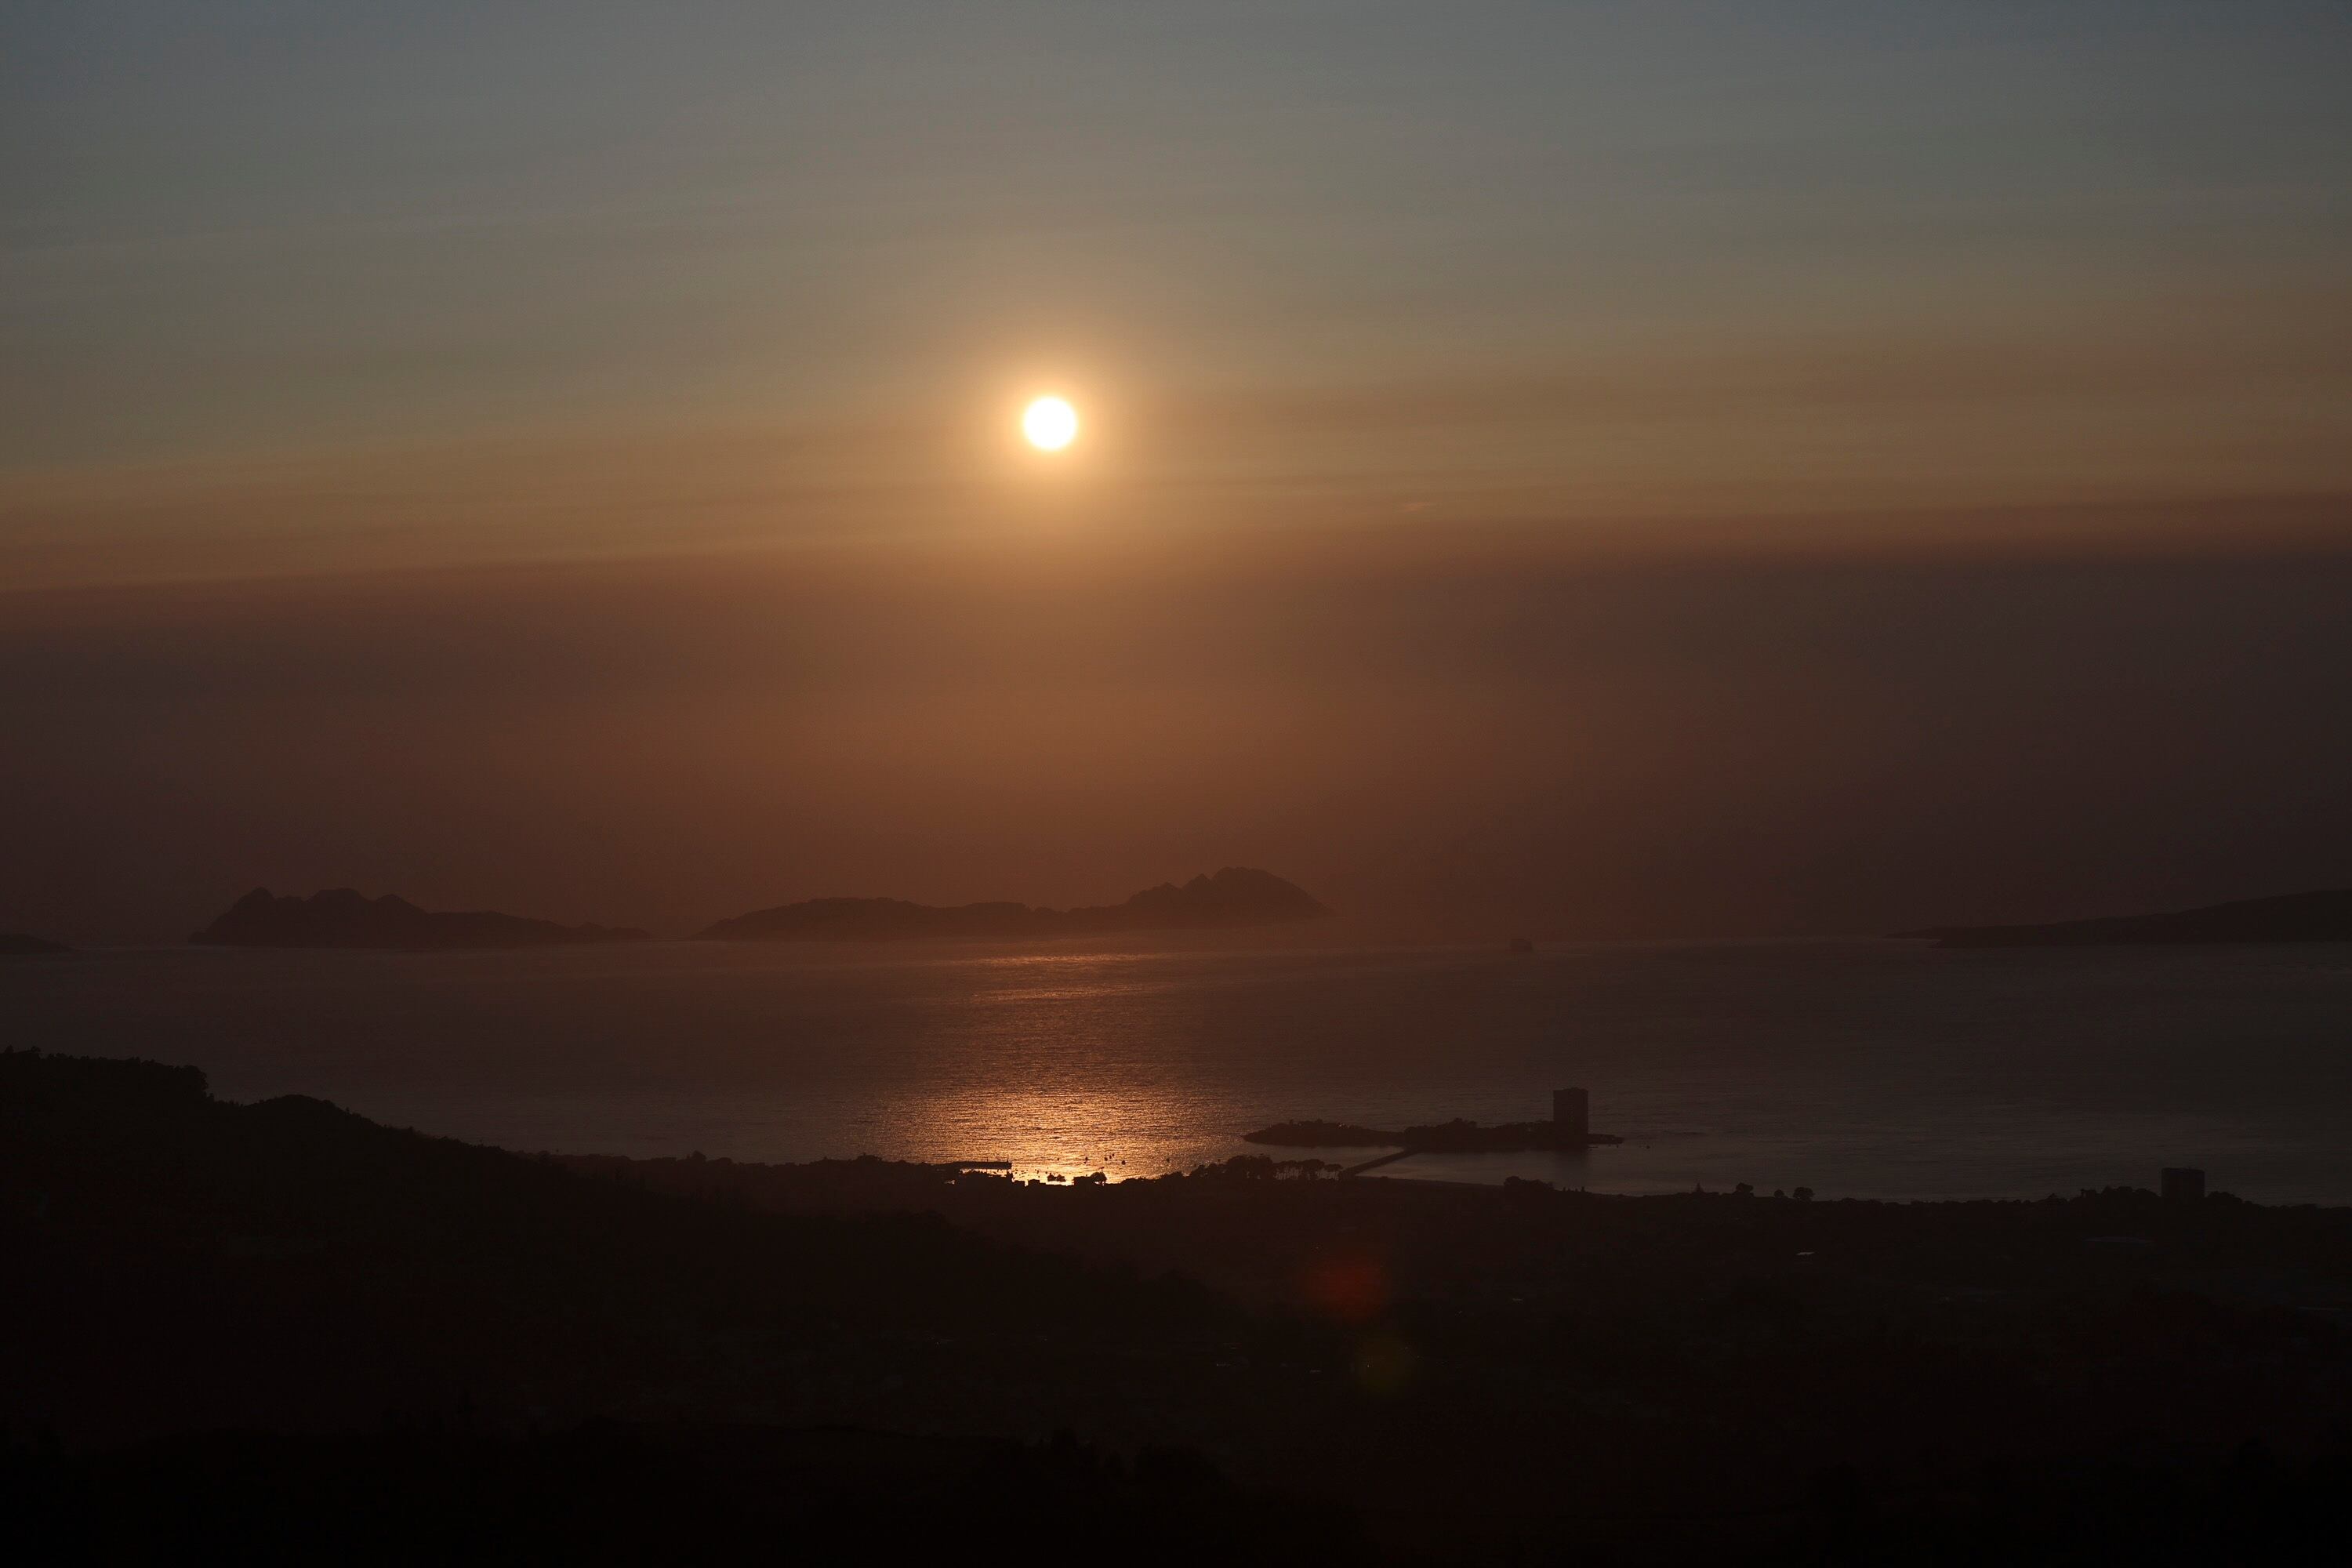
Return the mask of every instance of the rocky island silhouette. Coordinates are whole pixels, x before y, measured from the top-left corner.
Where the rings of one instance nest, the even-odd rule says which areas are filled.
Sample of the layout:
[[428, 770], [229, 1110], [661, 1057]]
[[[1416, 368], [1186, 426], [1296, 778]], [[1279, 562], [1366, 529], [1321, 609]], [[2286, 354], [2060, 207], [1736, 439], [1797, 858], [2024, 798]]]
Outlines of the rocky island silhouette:
[[0, 932], [0, 956], [52, 956], [70, 953], [73, 950], [66, 944], [25, 933], [12, 932]]
[[491, 911], [430, 911], [394, 894], [372, 899], [351, 889], [328, 889], [308, 897], [278, 896], [258, 888], [245, 895], [210, 925], [188, 938], [192, 944], [247, 947], [358, 949], [415, 951], [507, 948], [650, 941], [643, 930], [591, 924], [572, 925]]
[[877, 942], [908, 940], [1032, 940], [1145, 931], [1238, 929], [1328, 918], [1334, 912], [1298, 886], [1261, 868], [1229, 867], [1182, 884], [1166, 883], [1138, 892], [1119, 905], [1055, 910], [1006, 901], [938, 908], [889, 898], [823, 898], [776, 907], [719, 921], [698, 933], [697, 940]]
[[1931, 940], [1939, 947], [1973, 948], [2162, 944], [2259, 943], [2352, 941], [2352, 889], [2324, 889], [2200, 907], [2180, 911], [2034, 924], [1937, 927], [1897, 933], [1902, 938]]

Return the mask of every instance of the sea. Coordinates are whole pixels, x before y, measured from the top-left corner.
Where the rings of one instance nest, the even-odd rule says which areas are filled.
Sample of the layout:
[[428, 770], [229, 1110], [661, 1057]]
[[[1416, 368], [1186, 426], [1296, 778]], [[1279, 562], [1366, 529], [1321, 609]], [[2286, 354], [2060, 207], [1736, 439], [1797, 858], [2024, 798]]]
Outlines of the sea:
[[1544, 1120], [1557, 1087], [1588, 1089], [1594, 1129], [1624, 1140], [1581, 1154], [1414, 1155], [1381, 1169], [1381, 1178], [1494, 1183], [1511, 1175], [1612, 1194], [1809, 1187], [1824, 1198], [2038, 1197], [2121, 1184], [2153, 1187], [2168, 1164], [2202, 1167], [2211, 1187], [2265, 1203], [2352, 1203], [2352, 945], [1954, 952], [1899, 941], [1549, 945], [1525, 956], [1484, 947], [1254, 948], [1206, 940], [1150, 949], [847, 948], [694, 942], [439, 954], [151, 948], [0, 962], [0, 1043], [197, 1065], [226, 1100], [313, 1095], [386, 1124], [512, 1149], [794, 1162], [827, 1157], [1008, 1161], [1021, 1176], [1150, 1176], [1249, 1152], [1358, 1161], [1364, 1153], [1257, 1149], [1239, 1134], [1282, 1120], [1318, 1118], [1372, 1125]]

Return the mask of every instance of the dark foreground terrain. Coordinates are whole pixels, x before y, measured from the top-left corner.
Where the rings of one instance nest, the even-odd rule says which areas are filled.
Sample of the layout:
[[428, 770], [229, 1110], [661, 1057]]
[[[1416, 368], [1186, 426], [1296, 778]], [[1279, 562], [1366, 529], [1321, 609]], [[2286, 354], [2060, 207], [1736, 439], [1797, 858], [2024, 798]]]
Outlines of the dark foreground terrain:
[[2352, 1444], [2352, 1213], [2113, 1191], [2029, 1204], [1874, 1205], [1715, 1194], [1647, 1199], [1358, 1180], [1255, 1158], [1150, 1183], [1048, 1185], [869, 1160], [795, 1166], [524, 1156], [384, 1129], [312, 1100], [220, 1103], [192, 1069], [16, 1053], [0, 1056], [0, 1503], [16, 1561], [541, 1561], [995, 1560], [1698, 1563], [2342, 1562]]

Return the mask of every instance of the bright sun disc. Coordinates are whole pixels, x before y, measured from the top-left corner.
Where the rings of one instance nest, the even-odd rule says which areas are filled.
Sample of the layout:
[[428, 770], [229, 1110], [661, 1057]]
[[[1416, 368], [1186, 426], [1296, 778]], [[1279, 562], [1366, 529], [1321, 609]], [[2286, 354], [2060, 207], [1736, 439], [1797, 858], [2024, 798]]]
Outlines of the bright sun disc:
[[1069, 446], [1078, 433], [1078, 417], [1075, 408], [1061, 397], [1046, 396], [1035, 399], [1025, 409], [1022, 421], [1024, 435], [1033, 447], [1045, 451], [1057, 451]]

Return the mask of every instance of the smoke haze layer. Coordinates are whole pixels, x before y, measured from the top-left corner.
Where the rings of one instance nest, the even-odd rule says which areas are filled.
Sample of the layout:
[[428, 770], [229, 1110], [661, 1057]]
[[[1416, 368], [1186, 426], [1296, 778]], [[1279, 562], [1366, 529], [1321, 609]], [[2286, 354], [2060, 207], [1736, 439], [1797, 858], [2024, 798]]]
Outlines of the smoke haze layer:
[[1349, 536], [897, 541], [698, 557], [14, 595], [0, 617], [0, 805], [11, 861], [0, 925], [87, 940], [175, 940], [256, 883], [288, 892], [343, 884], [446, 907], [688, 931], [743, 910], [838, 894], [1087, 905], [1224, 864], [1266, 866], [1357, 920], [1407, 932], [1607, 936], [1798, 934], [2107, 913], [2352, 881], [2352, 842], [2339, 805], [2352, 786], [2352, 561], [2325, 553], [1780, 551], [1570, 554], [1525, 531]]

